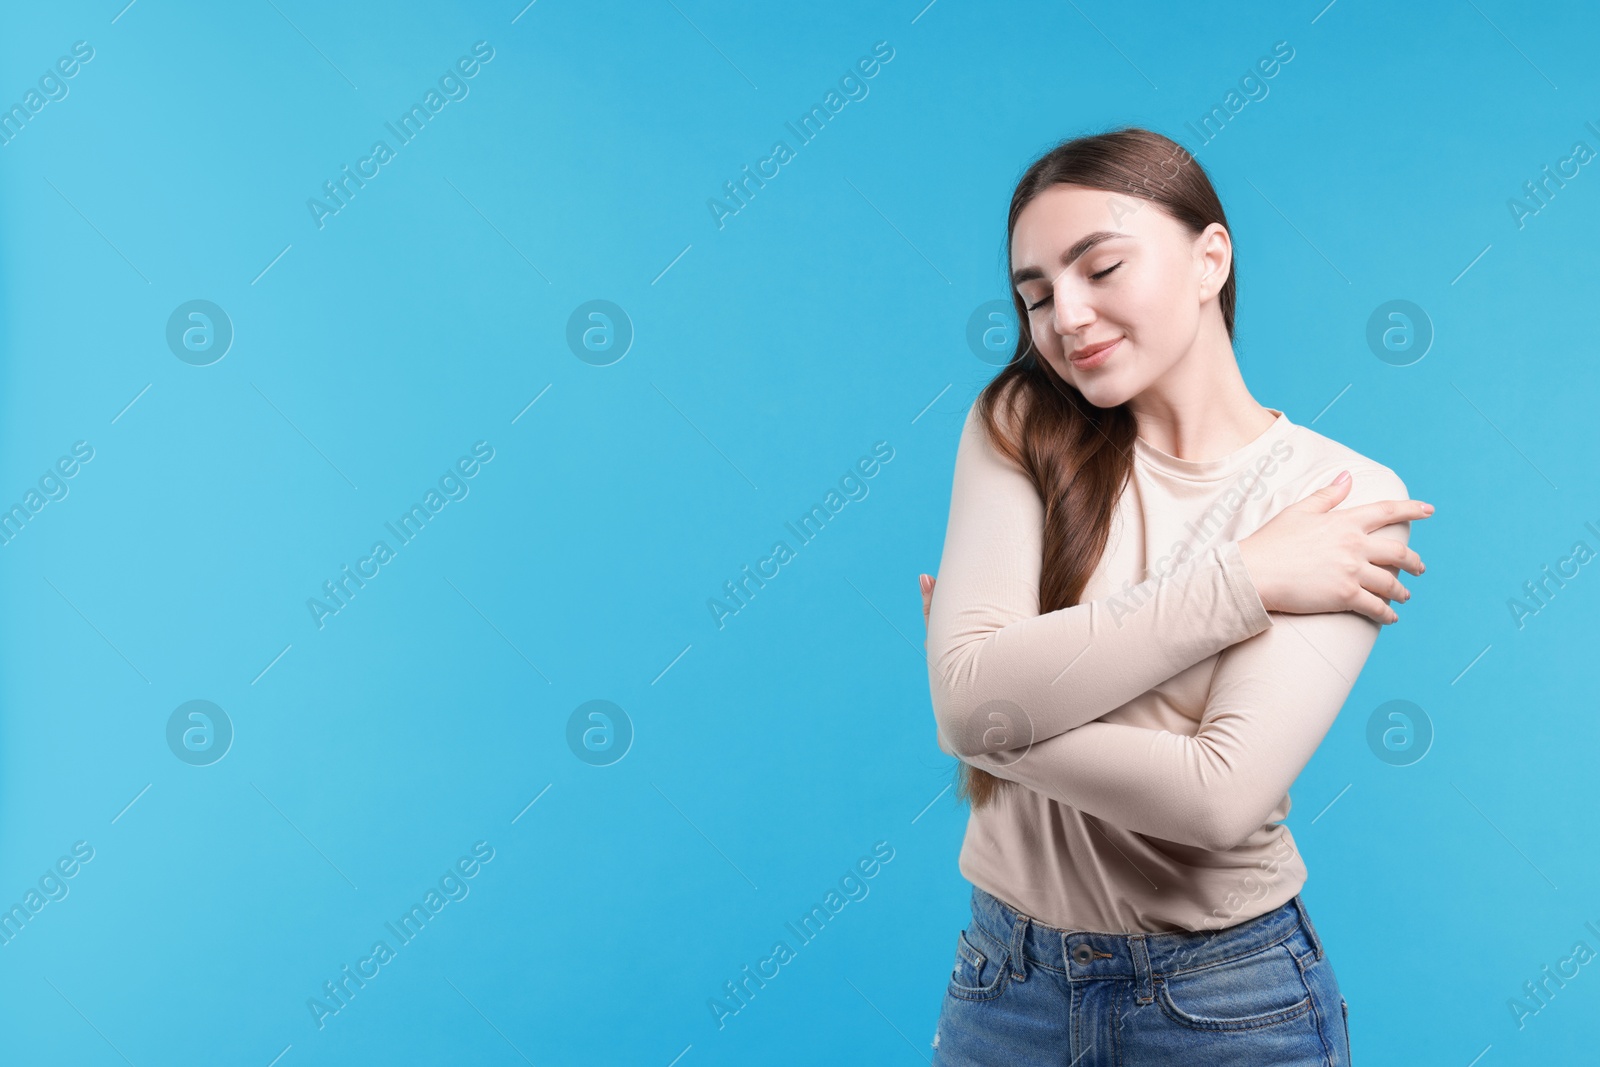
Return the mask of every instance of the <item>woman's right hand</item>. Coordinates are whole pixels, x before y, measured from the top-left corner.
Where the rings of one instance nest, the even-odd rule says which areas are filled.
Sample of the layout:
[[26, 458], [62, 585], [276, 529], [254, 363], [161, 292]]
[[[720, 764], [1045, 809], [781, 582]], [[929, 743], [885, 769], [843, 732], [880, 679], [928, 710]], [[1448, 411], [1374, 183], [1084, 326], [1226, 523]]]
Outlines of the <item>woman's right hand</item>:
[[1383, 500], [1338, 511], [1332, 511], [1347, 495], [1352, 481], [1346, 471], [1335, 482], [1288, 507], [1239, 544], [1246, 568], [1267, 611], [1308, 614], [1354, 610], [1387, 625], [1399, 619], [1386, 600], [1409, 600], [1410, 594], [1395, 576], [1382, 568], [1389, 565], [1419, 576], [1426, 569], [1417, 553], [1393, 538], [1373, 536], [1372, 531], [1394, 523], [1429, 517], [1435, 508], [1419, 500]]

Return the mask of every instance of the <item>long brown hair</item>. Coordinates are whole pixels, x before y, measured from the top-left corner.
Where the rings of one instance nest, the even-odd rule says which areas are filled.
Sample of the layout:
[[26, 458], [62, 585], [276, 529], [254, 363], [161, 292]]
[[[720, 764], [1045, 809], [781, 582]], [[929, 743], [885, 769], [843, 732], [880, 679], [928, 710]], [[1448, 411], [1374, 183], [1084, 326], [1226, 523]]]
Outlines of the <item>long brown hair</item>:
[[[1104, 551], [1118, 499], [1131, 472], [1136, 420], [1126, 405], [1097, 409], [1034, 350], [1025, 302], [1007, 280], [1019, 330], [1014, 356], [977, 397], [977, 405], [986, 433], [997, 450], [1017, 463], [1031, 478], [1044, 505], [1039, 614], [1077, 604]], [[1009, 207], [1006, 249], [1008, 274], [1013, 234], [1021, 212], [1039, 193], [1058, 183], [1132, 195], [1157, 206], [1197, 235], [1213, 222], [1228, 228], [1222, 205], [1207, 175], [1185, 148], [1161, 134], [1134, 127], [1063, 141], [1032, 164], [1018, 182]], [[958, 765], [957, 795], [977, 809], [993, 800], [1001, 788], [1015, 784], [963, 762]], [[1233, 339], [1237, 273], [1232, 268], [1218, 296], [1229, 339]], [[1015, 429], [1015, 440], [1000, 430], [998, 413]]]

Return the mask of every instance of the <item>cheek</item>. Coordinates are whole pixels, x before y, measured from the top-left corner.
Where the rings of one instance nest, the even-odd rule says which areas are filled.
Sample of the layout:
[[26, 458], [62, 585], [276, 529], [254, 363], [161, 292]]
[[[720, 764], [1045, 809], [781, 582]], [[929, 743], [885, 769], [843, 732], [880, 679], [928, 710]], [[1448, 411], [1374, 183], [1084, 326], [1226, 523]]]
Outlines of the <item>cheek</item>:
[[1123, 306], [1128, 309], [1129, 314], [1136, 314], [1142, 319], [1159, 318], [1165, 306], [1170, 300], [1172, 281], [1163, 265], [1151, 263], [1124, 287], [1120, 295]]
[[1142, 275], [1136, 285], [1131, 285], [1120, 293], [1115, 308], [1107, 311], [1121, 318], [1131, 333], [1150, 346], [1158, 348], [1192, 333], [1197, 314], [1193, 302], [1182, 299], [1184, 278], [1168, 276], [1166, 272], [1158, 270]]
[[1026, 327], [1029, 331], [1033, 346], [1042, 353], [1048, 354], [1060, 351], [1062, 346], [1061, 338], [1055, 329], [1048, 308], [1029, 313]]

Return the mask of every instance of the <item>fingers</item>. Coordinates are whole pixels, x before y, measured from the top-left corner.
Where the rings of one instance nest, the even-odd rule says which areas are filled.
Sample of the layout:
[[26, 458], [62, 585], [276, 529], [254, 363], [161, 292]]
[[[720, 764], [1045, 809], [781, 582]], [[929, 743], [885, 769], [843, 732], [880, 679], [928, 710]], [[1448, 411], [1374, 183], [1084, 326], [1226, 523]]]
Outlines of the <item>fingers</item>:
[[1381, 566], [1393, 566], [1415, 575], [1421, 575], [1427, 568], [1418, 554], [1406, 544], [1394, 538], [1370, 535], [1367, 539], [1366, 555], [1370, 561]]
[[1398, 522], [1420, 520], [1431, 516], [1435, 510], [1432, 504], [1420, 500], [1383, 500], [1347, 509], [1347, 513], [1356, 515], [1367, 532]]
[[1382, 624], [1391, 624], [1398, 621], [1398, 616], [1388, 604], [1383, 600], [1369, 592], [1363, 590], [1357, 594], [1356, 603], [1351, 610], [1370, 617]]
[[1409, 601], [1411, 594], [1395, 575], [1386, 568], [1369, 564], [1362, 568], [1361, 585], [1370, 593], [1388, 600], [1404, 603]]
[[1335, 480], [1290, 507], [1305, 510], [1321, 511], [1325, 512], [1330, 511], [1346, 497], [1353, 482], [1347, 471], [1341, 473]]

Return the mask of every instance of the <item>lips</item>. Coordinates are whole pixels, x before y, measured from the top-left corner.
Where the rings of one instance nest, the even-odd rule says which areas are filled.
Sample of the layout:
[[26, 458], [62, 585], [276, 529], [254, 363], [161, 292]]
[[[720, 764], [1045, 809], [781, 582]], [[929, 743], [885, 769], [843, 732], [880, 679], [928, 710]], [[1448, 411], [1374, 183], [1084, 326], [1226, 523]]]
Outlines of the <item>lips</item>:
[[1089, 369], [1103, 363], [1120, 344], [1123, 338], [1088, 346], [1081, 350], [1080, 354], [1070, 357], [1071, 366], [1081, 369]]

